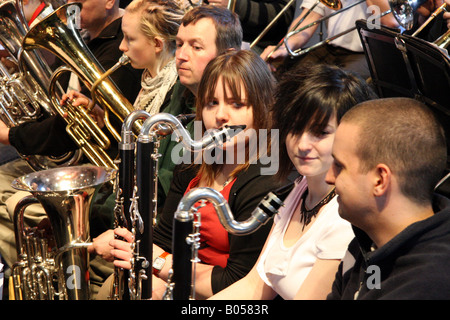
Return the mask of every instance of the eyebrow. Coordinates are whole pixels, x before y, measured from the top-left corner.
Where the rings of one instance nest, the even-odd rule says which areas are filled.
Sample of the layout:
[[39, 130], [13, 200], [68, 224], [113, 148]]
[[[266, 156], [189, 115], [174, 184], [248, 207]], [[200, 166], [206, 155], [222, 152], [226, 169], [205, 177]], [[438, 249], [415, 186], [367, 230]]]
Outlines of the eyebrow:
[[176, 36], [175, 40], [178, 41], [189, 42], [193, 42], [197, 41], [198, 42], [203, 43], [204, 40], [199, 36], [197, 37], [185, 39], [183, 39], [178, 36]]

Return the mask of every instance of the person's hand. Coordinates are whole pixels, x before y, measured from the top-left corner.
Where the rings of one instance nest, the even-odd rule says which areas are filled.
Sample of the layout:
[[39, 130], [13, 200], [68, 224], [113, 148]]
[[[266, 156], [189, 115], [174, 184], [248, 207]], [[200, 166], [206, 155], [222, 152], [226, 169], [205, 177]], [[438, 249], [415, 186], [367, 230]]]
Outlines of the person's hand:
[[10, 145], [9, 138], [9, 128], [4, 122], [0, 120], [0, 143], [4, 144], [5, 145]]
[[90, 99], [81, 93], [77, 91], [73, 90], [69, 90], [66, 94], [63, 94], [63, 95], [60, 102], [61, 104], [65, 104], [69, 101], [74, 107], [85, 106], [89, 105], [90, 101]]
[[270, 46], [266, 47], [262, 53], [261, 52], [260, 57], [264, 60], [265, 60], [268, 65], [270, 70], [275, 73], [276, 69], [273, 63], [279, 63], [283, 61], [285, 57], [287, 57], [288, 53], [283, 43], [278, 49], [274, 51], [274, 50], [276, 46]]
[[[82, 107], [87, 108], [91, 101], [90, 99], [78, 91], [71, 90], [62, 96], [60, 103], [63, 105], [70, 101], [73, 107]], [[104, 128], [104, 110], [96, 104], [92, 110], [91, 109], [90, 115], [100, 128]]]
[[111, 252], [115, 259], [113, 264], [117, 267], [127, 269], [131, 269], [131, 263], [130, 261], [133, 256], [133, 251], [132, 253], [131, 245], [133, 241], [133, 236], [131, 232], [125, 228], [117, 228], [114, 230], [114, 234], [125, 240], [115, 239], [111, 240], [109, 244], [114, 249]]
[[11, 75], [19, 70], [16, 64], [9, 59], [9, 56], [2, 56], [0, 59], [1, 64], [5, 67], [10, 75]]
[[109, 262], [111, 262], [114, 260], [114, 256], [111, 254], [111, 250], [113, 250], [113, 248], [110, 244], [110, 243], [114, 238], [114, 230], [111, 229], [106, 231], [97, 237], [93, 239], [93, 243], [92, 245], [88, 247], [88, 252], [92, 254], [93, 253], [94, 253], [100, 256], [105, 260]]
[[[443, 17], [446, 21], [447, 25], [447, 28], [450, 29], [450, 12], [444, 12]], [[450, 0], [445, 0], [445, 4], [446, 3], [448, 8], [450, 8]]]
[[208, 2], [210, 5], [214, 5], [223, 7], [227, 8], [228, 6], [229, 1], [227, 0], [208, 0]]

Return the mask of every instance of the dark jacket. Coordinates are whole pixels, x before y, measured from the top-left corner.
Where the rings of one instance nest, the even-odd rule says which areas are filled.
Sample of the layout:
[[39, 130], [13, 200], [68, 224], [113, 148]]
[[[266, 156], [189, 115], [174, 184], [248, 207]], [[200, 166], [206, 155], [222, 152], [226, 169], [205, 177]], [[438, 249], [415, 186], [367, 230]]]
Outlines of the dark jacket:
[[450, 299], [450, 278], [448, 267], [450, 259], [450, 199], [437, 195], [434, 204], [436, 214], [429, 218], [412, 224], [383, 246], [373, 251], [369, 250], [373, 241], [360, 229], [354, 228], [356, 238], [349, 244], [349, 251], [340, 265], [330, 294], [327, 299], [340, 299], [344, 300], [356, 298], [361, 300], [384, 299], [399, 299], [403, 300], [428, 299]]
[[[10, 129], [9, 138], [11, 145], [15, 147], [19, 153], [27, 155], [51, 155], [58, 156], [70, 151], [76, 150], [77, 146], [70, 136], [66, 132], [66, 122], [58, 115], [38, 121], [26, 123]], [[123, 34], [121, 28], [121, 17], [107, 26], [98, 37], [90, 41], [87, 45], [100, 64], [106, 71], [110, 68], [118, 61], [122, 54], [118, 47], [123, 38]], [[141, 87], [140, 83], [142, 70], [133, 69], [129, 64], [121, 67], [110, 76], [127, 100], [133, 103]], [[112, 157], [116, 152], [117, 147], [113, 137], [105, 129], [113, 145], [111, 151]], [[120, 134], [121, 124], [116, 117], [111, 117], [111, 121]], [[84, 88], [83, 93], [89, 96], [89, 92]]]
[[[193, 94], [177, 80], [177, 81], [170, 92], [171, 94], [167, 94], [166, 99], [170, 96], [170, 101], [161, 108], [161, 112], [169, 113], [175, 116], [182, 114], [190, 114], [195, 113], [195, 98]], [[158, 160], [158, 176], [161, 186], [160, 190], [167, 194], [169, 190], [175, 165], [172, 159], [171, 154], [172, 150], [177, 143], [177, 142], [171, 138], [175, 135], [174, 134], [161, 140], [159, 150], [161, 156]], [[193, 121], [185, 126], [190, 133], [192, 138], [194, 139], [193, 134]]]
[[283, 8], [288, 4], [288, 0], [242, 0], [236, 1], [235, 10], [240, 19], [243, 30], [243, 40], [251, 44], [272, 21], [274, 22], [269, 30], [261, 39], [256, 46], [262, 50], [267, 46], [276, 44], [286, 35], [290, 25], [294, 18], [295, 8], [295, 4], [288, 7], [278, 20], [274, 21], [274, 19]]
[[[213, 292], [215, 293], [225, 288], [246, 275], [254, 265], [258, 257], [272, 226], [272, 220], [253, 233], [245, 236], [229, 235], [230, 253], [225, 269], [215, 265], [212, 274], [211, 284]], [[260, 175], [261, 166], [258, 164], [252, 164], [247, 171], [241, 172], [231, 188], [229, 200], [229, 204], [236, 221], [243, 221], [248, 219], [253, 211], [265, 195], [279, 186], [275, 181], [272, 176]], [[174, 176], [169, 193], [166, 200], [164, 208], [154, 232], [154, 243], [163, 249], [168, 252], [172, 252], [172, 227], [174, 214], [179, 203], [186, 190], [189, 183], [196, 175], [194, 168], [183, 169], [180, 165], [175, 168]]]

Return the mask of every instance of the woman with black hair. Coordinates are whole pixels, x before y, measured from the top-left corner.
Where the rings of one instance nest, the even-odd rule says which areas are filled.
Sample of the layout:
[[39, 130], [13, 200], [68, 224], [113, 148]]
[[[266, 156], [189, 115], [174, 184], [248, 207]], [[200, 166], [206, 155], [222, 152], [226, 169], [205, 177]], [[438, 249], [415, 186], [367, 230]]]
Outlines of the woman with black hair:
[[215, 299], [272, 299], [278, 294], [284, 299], [325, 299], [331, 288], [339, 264], [346, 251], [348, 244], [354, 235], [350, 224], [339, 216], [334, 186], [326, 184], [325, 177], [333, 162], [332, 151], [335, 131], [343, 114], [352, 107], [362, 101], [377, 98], [373, 92], [363, 80], [336, 67], [321, 65], [307, 66], [285, 74], [278, 86], [276, 98], [272, 111], [275, 128], [279, 128], [280, 148], [280, 169], [277, 176], [283, 180], [295, 168], [300, 176], [295, 182], [295, 186], [286, 200], [284, 206], [274, 220], [273, 227], [258, 261], [248, 275], [239, 281], [215, 295]]

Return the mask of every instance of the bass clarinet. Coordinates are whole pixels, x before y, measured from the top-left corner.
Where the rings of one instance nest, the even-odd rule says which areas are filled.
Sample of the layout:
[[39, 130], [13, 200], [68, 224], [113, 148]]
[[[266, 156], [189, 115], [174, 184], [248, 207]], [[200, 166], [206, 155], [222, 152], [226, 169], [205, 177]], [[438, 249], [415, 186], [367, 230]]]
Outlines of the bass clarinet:
[[[126, 118], [122, 127], [122, 138], [119, 147], [120, 151], [119, 176], [119, 187], [117, 191], [121, 194], [118, 202], [125, 212], [129, 211], [129, 215], [125, 218], [121, 214], [121, 219], [126, 221], [129, 230], [133, 233], [134, 241], [132, 245], [133, 255], [131, 262], [132, 266], [128, 276], [128, 292], [131, 300], [150, 299], [152, 295], [151, 265], [153, 250], [153, 228], [157, 207], [158, 160], [160, 156], [158, 152], [160, 140], [168, 135], [174, 133], [177, 139], [188, 151], [197, 151], [214, 146], [219, 146], [241, 131], [246, 126], [226, 126], [219, 130], [210, 131], [199, 141], [193, 140], [181, 121], [176, 117], [167, 113], [160, 113], [150, 116], [146, 111], [136, 110]], [[146, 118], [136, 141], [132, 129], [134, 122]], [[181, 116], [184, 120], [189, 121], [191, 117]]]
[[235, 221], [234, 217], [228, 203], [219, 191], [206, 187], [201, 187], [193, 189], [183, 196], [178, 206], [174, 216], [172, 246], [172, 268], [169, 273], [169, 279], [163, 299], [168, 300], [182, 300], [195, 299], [195, 267], [198, 260], [198, 249], [200, 246], [200, 235], [201, 215], [195, 205], [198, 201], [208, 201], [212, 203], [221, 223], [228, 232], [235, 235], [247, 235], [254, 232], [267, 222], [276, 214], [293, 187], [293, 183], [289, 184], [269, 193], [263, 198], [247, 220], [240, 222]]

